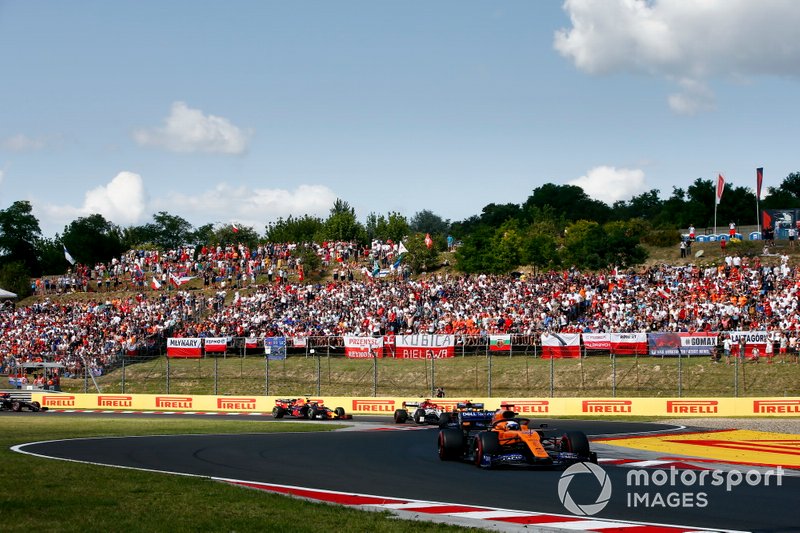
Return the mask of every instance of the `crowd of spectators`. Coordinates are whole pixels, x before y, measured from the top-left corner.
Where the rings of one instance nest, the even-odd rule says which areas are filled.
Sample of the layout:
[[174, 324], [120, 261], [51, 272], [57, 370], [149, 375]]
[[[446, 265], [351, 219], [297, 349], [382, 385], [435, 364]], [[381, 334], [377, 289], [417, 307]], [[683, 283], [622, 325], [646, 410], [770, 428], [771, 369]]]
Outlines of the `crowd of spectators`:
[[[96, 292], [112, 291], [116, 280], [136, 295], [103, 299], [99, 293], [89, 300], [42, 299], [38, 304], [0, 310], [0, 351], [6, 371], [19, 362], [41, 360], [64, 363], [67, 375], [78, 375], [87, 367], [97, 374], [123, 354], [144, 349], [150, 343], [163, 342], [163, 336], [290, 337], [443, 333], [479, 337], [494, 334], [528, 335], [533, 343], [542, 332], [622, 332], [771, 330], [795, 339], [800, 327], [798, 300], [800, 269], [790, 265], [788, 256], [772, 257], [771, 265], [761, 264], [761, 259], [728, 255], [720, 264], [675, 266], [663, 265], [617, 273], [584, 273], [574, 270], [514, 276], [432, 274], [410, 280], [400, 275], [374, 279], [361, 269], [376, 260], [376, 253], [346, 242], [314, 246], [329, 271], [339, 273], [318, 284], [299, 281], [292, 245], [263, 245], [251, 250], [241, 245], [198, 250], [183, 249], [164, 252], [132, 251], [110, 263], [89, 268], [77, 267], [72, 275], [79, 282], [70, 290]], [[202, 277], [205, 291], [169, 288], [168, 280], [157, 290], [135, 281], [156, 275]], [[384, 248], [379, 260], [392, 259]]]

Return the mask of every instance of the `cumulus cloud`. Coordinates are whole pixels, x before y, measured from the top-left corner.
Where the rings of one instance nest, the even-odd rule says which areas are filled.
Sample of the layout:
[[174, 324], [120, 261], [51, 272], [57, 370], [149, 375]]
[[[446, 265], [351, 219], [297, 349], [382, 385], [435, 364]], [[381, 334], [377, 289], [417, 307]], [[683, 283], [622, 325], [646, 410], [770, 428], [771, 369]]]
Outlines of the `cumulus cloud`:
[[746, 79], [760, 75], [793, 76], [800, 74], [800, 41], [795, 37], [800, 18], [800, 3], [792, 0], [706, 0], [702, 2], [680, 0], [565, 0], [564, 8], [570, 18], [571, 27], [557, 31], [554, 40], [555, 49], [587, 74], [608, 74], [626, 72], [662, 77], [681, 85], [682, 92], [669, 96], [670, 107], [679, 112], [695, 112], [713, 107], [713, 97], [707, 87], [708, 81], [720, 77], [733, 80]]
[[0, 145], [5, 150], [13, 152], [22, 152], [40, 150], [46, 146], [46, 141], [42, 138], [32, 138], [20, 133], [3, 139], [0, 141]]
[[637, 169], [629, 169], [606, 166], [601, 166], [590, 169], [587, 174], [569, 182], [569, 184], [581, 187], [587, 195], [594, 199], [602, 201], [610, 205], [619, 200], [627, 200], [636, 195], [646, 191], [646, 187], [643, 170]]
[[103, 215], [106, 220], [122, 226], [135, 224], [141, 221], [147, 209], [148, 203], [148, 196], [141, 175], [131, 172], [124, 171], [117, 174], [108, 184], [100, 186], [86, 192], [83, 204], [77, 207], [73, 206], [45, 205], [43, 209], [48, 216], [66, 224], [77, 218], [97, 214]]
[[97, 213], [103, 215], [106, 220], [121, 226], [138, 225], [150, 222], [153, 214], [162, 211], [184, 218], [195, 226], [211, 223], [236, 223], [253, 227], [260, 234], [268, 222], [274, 221], [281, 217], [309, 215], [325, 217], [338, 196], [330, 189], [321, 185], [301, 185], [292, 190], [233, 186], [223, 183], [211, 189], [194, 193], [164, 191], [153, 197], [148, 193], [141, 175], [131, 172], [121, 172], [109, 182], [86, 192], [81, 206], [43, 204], [36, 210], [44, 228], [50, 229], [61, 228], [78, 218]]
[[210, 115], [204, 115], [201, 110], [189, 108], [184, 102], [176, 102], [172, 105], [170, 114], [164, 121], [163, 127], [137, 130], [133, 132], [133, 138], [139, 145], [158, 147], [169, 151], [183, 153], [199, 152], [237, 155], [245, 153], [248, 147], [250, 134], [235, 126], [227, 118]]
[[154, 202], [154, 211], [167, 210], [172, 213], [179, 211], [184, 218], [209, 222], [237, 222], [254, 227], [260, 233], [268, 221], [274, 221], [280, 217], [309, 215], [322, 216], [327, 214], [337, 197], [330, 188], [320, 185], [301, 185], [293, 190], [282, 189], [254, 188], [242, 186], [236, 187], [223, 183], [210, 190], [191, 195], [180, 193], [167, 194]]

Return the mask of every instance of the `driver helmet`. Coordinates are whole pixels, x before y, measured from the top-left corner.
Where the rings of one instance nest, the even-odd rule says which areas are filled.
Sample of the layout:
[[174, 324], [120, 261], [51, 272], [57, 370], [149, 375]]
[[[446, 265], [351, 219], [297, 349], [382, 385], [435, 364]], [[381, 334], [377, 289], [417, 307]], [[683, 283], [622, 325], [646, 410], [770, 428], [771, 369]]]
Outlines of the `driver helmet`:
[[508, 421], [506, 425], [506, 430], [511, 431], [516, 431], [520, 430], [520, 426], [518, 422], [511, 420], [513, 421]]

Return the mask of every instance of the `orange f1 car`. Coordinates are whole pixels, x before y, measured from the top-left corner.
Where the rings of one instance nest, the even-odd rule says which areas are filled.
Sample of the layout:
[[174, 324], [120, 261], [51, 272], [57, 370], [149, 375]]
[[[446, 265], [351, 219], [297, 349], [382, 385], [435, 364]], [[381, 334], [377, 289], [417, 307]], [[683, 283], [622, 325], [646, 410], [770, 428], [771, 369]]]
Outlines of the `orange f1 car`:
[[581, 462], [597, 462], [597, 454], [591, 451], [588, 439], [582, 431], [570, 431], [562, 432], [549, 428], [545, 423], [537, 427], [532, 427], [529, 419], [517, 417], [512, 410], [502, 409], [494, 413], [488, 412], [464, 412], [458, 414], [458, 420], [449, 426], [440, 430], [438, 444], [439, 456], [441, 460], [465, 460], [485, 469], [500, 466], [561, 466]]

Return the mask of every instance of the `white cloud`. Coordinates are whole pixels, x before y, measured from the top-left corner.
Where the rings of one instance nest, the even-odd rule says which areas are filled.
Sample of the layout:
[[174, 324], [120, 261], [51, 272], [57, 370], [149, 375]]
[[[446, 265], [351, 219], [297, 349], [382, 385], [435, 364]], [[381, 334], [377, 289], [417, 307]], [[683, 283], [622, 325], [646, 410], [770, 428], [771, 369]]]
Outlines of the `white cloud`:
[[141, 221], [148, 205], [148, 196], [141, 176], [132, 172], [123, 171], [118, 174], [106, 185], [97, 187], [85, 193], [83, 205], [78, 207], [70, 206], [44, 205], [43, 210], [48, 218], [54, 219], [63, 226], [78, 218], [100, 213], [107, 220], [121, 226], [135, 224]]
[[20, 133], [4, 139], [0, 143], [3, 149], [13, 152], [22, 152], [40, 150], [46, 146], [46, 141], [42, 138], [32, 138]]
[[602, 201], [610, 205], [619, 200], [627, 201], [634, 196], [646, 191], [646, 187], [643, 170], [637, 169], [630, 169], [600, 166], [589, 170], [587, 174], [569, 182], [569, 184], [581, 187], [587, 195], [594, 199]]
[[669, 105], [672, 110], [679, 114], [688, 115], [694, 115], [700, 112], [713, 110], [715, 107], [715, 98], [713, 93], [705, 84], [697, 82], [693, 80], [682, 80], [680, 84], [683, 90], [682, 92], [669, 95], [668, 100]]
[[295, 190], [259, 188], [255, 189], [243, 186], [234, 187], [223, 182], [213, 189], [194, 195], [179, 193], [168, 194], [155, 201], [153, 211], [166, 210], [173, 214], [178, 214], [188, 220], [198, 220], [197, 224], [220, 222], [237, 222], [251, 226], [259, 233], [263, 232], [266, 222], [276, 220], [280, 217], [309, 215], [318, 216], [326, 216], [337, 197], [330, 188], [320, 185], [300, 185]]
[[[713, 97], [706, 85], [709, 80], [720, 77], [732, 80], [739, 80], [761, 75], [800, 76], [800, 40], [796, 39], [796, 29], [800, 23], [800, 3], [792, 0], [706, 0], [699, 2], [680, 0], [566, 0], [563, 7], [570, 17], [572, 28], [557, 30], [554, 40], [554, 48], [584, 72], [591, 74], [605, 74], [628, 72], [660, 77], [682, 85], [683, 92], [669, 97], [670, 107], [679, 112], [695, 112], [713, 107]], [[686, 83], [706, 87], [701, 92], [686, 90]]]
[[247, 151], [250, 134], [233, 125], [227, 118], [210, 115], [204, 115], [201, 110], [189, 108], [184, 102], [174, 102], [170, 114], [165, 120], [163, 127], [137, 130], [133, 133], [134, 141], [143, 146], [153, 146], [180, 153], [200, 152], [239, 155]]
[[252, 227], [259, 233], [263, 233], [266, 224], [281, 217], [309, 215], [325, 217], [338, 196], [328, 187], [320, 185], [301, 185], [293, 190], [260, 188], [256, 189], [244, 186], [233, 187], [223, 182], [212, 189], [191, 194], [180, 192], [163, 192], [154, 198], [150, 196], [140, 175], [130, 172], [121, 172], [108, 183], [86, 192], [81, 206], [45, 204], [35, 209], [44, 233], [59, 231], [75, 219], [97, 213], [103, 215], [106, 220], [121, 226], [139, 225], [152, 221], [152, 214], [162, 211], [184, 218], [196, 227], [209, 223], [236, 223]]

